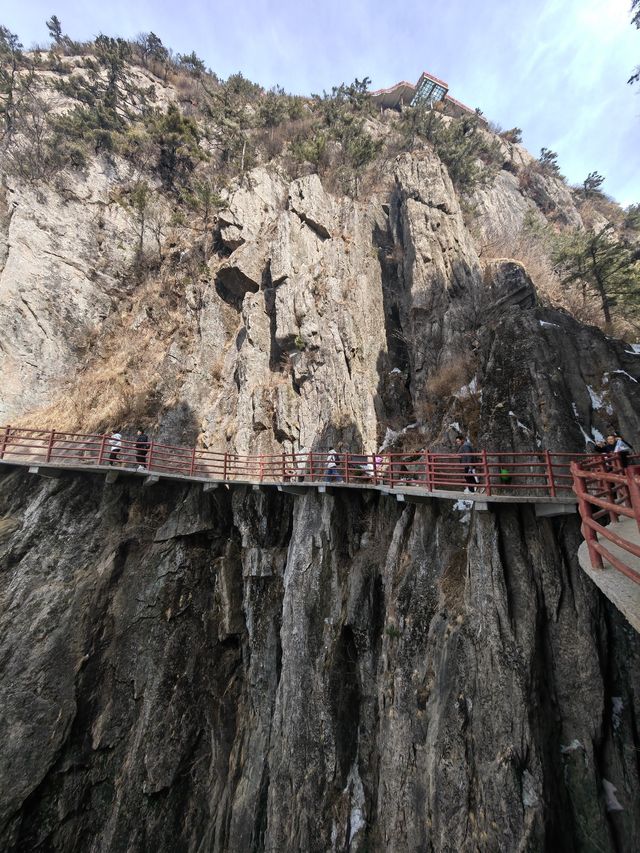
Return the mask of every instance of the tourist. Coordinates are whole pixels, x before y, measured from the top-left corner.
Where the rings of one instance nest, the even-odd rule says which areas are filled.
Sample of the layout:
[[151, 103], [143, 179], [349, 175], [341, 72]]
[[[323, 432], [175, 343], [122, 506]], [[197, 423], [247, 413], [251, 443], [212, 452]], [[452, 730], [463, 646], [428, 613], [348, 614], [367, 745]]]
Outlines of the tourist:
[[297, 457], [295, 457], [295, 470], [297, 474], [297, 482], [304, 482], [309, 466], [309, 448], [303, 445], [298, 452]]
[[627, 468], [629, 456], [633, 453], [633, 449], [631, 445], [623, 439], [620, 435], [616, 433], [607, 437], [607, 443], [608, 447], [613, 447], [612, 452], [619, 454], [620, 464], [622, 468]]
[[138, 470], [145, 470], [147, 467], [147, 456], [150, 444], [149, 438], [142, 428], [138, 428], [136, 436], [135, 446], [136, 452], [136, 459], [138, 466]]
[[459, 435], [455, 440], [456, 445], [464, 471], [465, 481], [470, 492], [475, 492], [478, 482], [475, 472], [474, 464], [476, 459], [474, 449], [469, 438], [464, 439]]
[[109, 456], [109, 464], [113, 465], [118, 463], [118, 459], [122, 448], [122, 436], [118, 428], [111, 435], [109, 443], [111, 450]]
[[343, 482], [343, 478], [340, 473], [339, 469], [340, 457], [336, 450], [332, 447], [327, 454], [326, 461], [327, 463], [326, 478], [329, 481]]
[[374, 454], [368, 459], [370, 459], [364, 467], [366, 474], [375, 486], [380, 482], [381, 467], [383, 462], [382, 456], [378, 454]]

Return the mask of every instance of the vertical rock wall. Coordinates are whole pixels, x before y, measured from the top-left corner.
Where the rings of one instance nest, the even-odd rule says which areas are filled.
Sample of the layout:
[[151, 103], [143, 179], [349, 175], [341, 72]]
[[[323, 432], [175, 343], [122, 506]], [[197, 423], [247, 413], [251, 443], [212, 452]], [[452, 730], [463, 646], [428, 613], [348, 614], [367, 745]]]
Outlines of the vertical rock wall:
[[3, 850], [168, 850], [307, 850], [488, 851], [597, 849], [632, 852], [639, 829], [640, 783], [637, 760], [638, 637], [600, 597], [574, 561], [579, 535], [576, 520], [537, 520], [530, 508], [500, 507], [490, 513], [461, 513], [440, 501], [421, 507], [403, 507], [379, 494], [287, 496], [238, 490], [203, 494], [195, 487], [161, 485], [145, 490], [133, 482], [108, 486], [91, 474], [41, 483], [17, 472], [0, 480], [0, 515], [3, 519], [0, 586], [0, 655], [3, 662], [1, 810]]

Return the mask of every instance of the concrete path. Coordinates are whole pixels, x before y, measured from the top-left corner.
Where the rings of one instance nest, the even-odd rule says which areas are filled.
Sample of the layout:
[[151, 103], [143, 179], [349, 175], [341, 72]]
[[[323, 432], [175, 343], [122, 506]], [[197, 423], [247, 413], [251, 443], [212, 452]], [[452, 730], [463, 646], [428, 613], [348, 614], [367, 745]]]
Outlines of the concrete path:
[[[605, 568], [601, 570], [592, 568], [586, 541], [580, 547], [578, 553], [580, 565], [602, 592], [623, 614], [636, 631], [640, 632], [640, 585], [612, 567], [603, 556]], [[627, 518], [609, 525], [608, 529], [627, 541], [640, 545], [640, 533], [635, 519]], [[627, 566], [636, 570], [640, 578], [640, 559], [602, 537], [599, 541], [608, 549], [613, 556], [618, 558]]]

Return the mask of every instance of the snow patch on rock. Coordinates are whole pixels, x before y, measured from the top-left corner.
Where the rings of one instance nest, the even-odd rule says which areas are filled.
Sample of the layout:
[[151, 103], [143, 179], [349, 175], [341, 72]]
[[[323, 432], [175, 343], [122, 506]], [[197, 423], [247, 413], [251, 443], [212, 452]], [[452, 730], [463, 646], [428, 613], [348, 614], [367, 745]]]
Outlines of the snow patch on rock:
[[616, 786], [607, 779], [603, 778], [603, 788], [605, 799], [605, 804], [607, 811], [623, 811], [624, 809], [615, 795], [617, 790]]

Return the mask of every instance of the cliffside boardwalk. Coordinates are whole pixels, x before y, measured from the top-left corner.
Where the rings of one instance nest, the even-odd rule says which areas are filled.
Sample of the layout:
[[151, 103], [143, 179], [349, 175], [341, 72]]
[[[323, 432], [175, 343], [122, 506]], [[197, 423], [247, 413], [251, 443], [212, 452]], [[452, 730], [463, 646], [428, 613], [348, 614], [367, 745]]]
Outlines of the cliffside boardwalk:
[[[343, 453], [338, 455], [337, 475], [329, 476], [329, 450], [318, 450], [296, 453], [246, 455], [150, 442], [146, 465], [140, 466], [136, 441], [123, 439], [117, 463], [109, 462], [112, 439], [107, 435], [70, 433], [62, 431], [4, 427], [0, 432], [0, 464], [25, 466], [33, 473], [54, 477], [64, 469], [79, 471], [90, 470], [104, 473], [109, 483], [122, 476], [141, 476], [149, 486], [161, 479], [203, 483], [204, 489], [245, 485], [256, 489], [271, 487], [300, 496], [314, 490], [323, 493], [340, 489], [374, 489], [405, 503], [421, 503], [433, 499], [466, 500], [478, 510], [488, 510], [490, 503], [534, 503], [536, 515], [546, 517], [575, 513], [577, 500], [586, 540], [580, 554], [580, 565], [640, 632], [640, 464], [623, 468], [619, 459], [564, 452], [505, 452], [477, 451], [474, 469], [478, 487], [471, 493], [459, 454], [424, 451], [385, 454]], [[604, 571], [606, 563], [617, 571]]]
[[477, 484], [475, 492], [468, 492], [468, 480], [459, 453], [425, 451], [379, 453], [375, 454], [340, 452], [337, 467], [339, 478], [328, 480], [329, 450], [311, 450], [307, 452], [247, 455], [150, 442], [146, 467], [139, 466], [135, 439], [122, 439], [117, 461], [110, 461], [112, 438], [108, 435], [8, 427], [0, 428], [0, 463], [29, 466], [36, 473], [43, 473], [46, 468], [98, 469], [115, 477], [123, 475], [142, 475], [152, 479], [175, 478], [210, 484], [277, 486], [285, 488], [322, 488], [330, 484], [332, 488], [372, 488], [420, 496], [471, 500], [480, 504], [503, 501], [540, 504], [575, 505], [570, 464], [576, 460], [590, 458], [585, 454], [546, 451], [516, 452], [477, 451], [474, 468]]
[[[602, 591], [623, 613], [636, 630], [640, 632], [640, 464], [632, 464], [623, 469], [618, 459], [597, 458], [571, 462], [571, 469], [582, 522], [582, 532], [585, 539], [578, 552], [580, 565]], [[637, 456], [632, 462], [638, 462]]]

